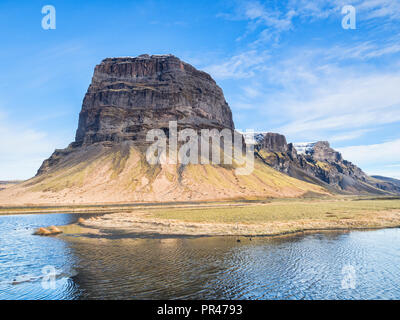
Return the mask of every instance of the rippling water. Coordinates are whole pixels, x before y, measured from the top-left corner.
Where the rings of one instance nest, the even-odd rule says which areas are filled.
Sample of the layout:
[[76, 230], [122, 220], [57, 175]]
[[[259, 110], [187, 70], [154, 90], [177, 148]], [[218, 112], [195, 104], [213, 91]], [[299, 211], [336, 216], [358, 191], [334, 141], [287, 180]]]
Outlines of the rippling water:
[[[0, 299], [218, 299], [400, 299], [400, 229], [393, 229], [335, 234], [319, 234], [277, 239], [240, 237], [241, 243], [234, 237], [183, 239], [101, 239], [65, 236], [54, 238], [32, 236], [33, 230], [39, 226], [70, 224], [80, 217], [75, 214], [0, 216]], [[55, 288], [42, 288], [43, 266], [54, 266], [57, 274]]]

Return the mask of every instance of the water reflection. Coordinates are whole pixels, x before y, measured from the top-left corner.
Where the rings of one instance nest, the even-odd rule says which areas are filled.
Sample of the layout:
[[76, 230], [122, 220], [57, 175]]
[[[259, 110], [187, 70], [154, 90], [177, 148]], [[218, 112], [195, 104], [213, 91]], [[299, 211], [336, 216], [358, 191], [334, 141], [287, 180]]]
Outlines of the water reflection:
[[[79, 259], [78, 276], [73, 279], [84, 290], [80, 298], [95, 299], [99, 298], [110, 299], [363, 299], [400, 298], [399, 280], [400, 273], [397, 266], [400, 262], [399, 229], [367, 232], [354, 232], [347, 234], [312, 235], [282, 239], [254, 239], [242, 238], [241, 243], [237, 243], [235, 238], [165, 239], [123, 239], [117, 240], [75, 239], [71, 245]], [[342, 289], [343, 267], [348, 265], [354, 266], [357, 276], [355, 289]]]
[[[29, 216], [0, 217], [0, 298], [29, 299], [318, 299], [400, 299], [400, 230], [396, 229], [362, 232], [320, 234], [285, 238], [241, 238], [240, 244], [232, 237], [182, 239], [108, 239], [64, 236], [60, 238], [44, 238], [31, 236], [32, 229], [42, 225], [70, 223], [77, 215], [42, 215]], [[42, 266], [51, 264], [59, 270], [56, 290], [44, 290], [38, 281], [29, 281], [15, 285], [9, 283], [10, 279], [21, 274], [40, 274]], [[355, 287], [343, 289], [344, 266], [353, 266]]]

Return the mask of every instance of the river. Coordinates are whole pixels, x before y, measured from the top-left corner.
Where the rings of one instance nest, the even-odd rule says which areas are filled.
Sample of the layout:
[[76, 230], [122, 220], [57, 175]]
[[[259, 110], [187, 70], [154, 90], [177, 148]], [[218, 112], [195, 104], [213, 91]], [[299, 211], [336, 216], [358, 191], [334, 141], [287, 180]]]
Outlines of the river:
[[161, 239], [147, 238], [131, 239], [127, 238], [111, 239], [65, 235], [57, 237], [41, 237], [32, 235], [34, 229], [42, 226], [71, 224], [79, 218], [80, 214], [40, 214], [26, 215], [0, 216], [0, 299], [400, 299], [400, 229], [389, 229], [373, 231], [356, 231], [345, 233], [330, 233], [295, 236], [280, 238], [264, 238], [228, 237]]

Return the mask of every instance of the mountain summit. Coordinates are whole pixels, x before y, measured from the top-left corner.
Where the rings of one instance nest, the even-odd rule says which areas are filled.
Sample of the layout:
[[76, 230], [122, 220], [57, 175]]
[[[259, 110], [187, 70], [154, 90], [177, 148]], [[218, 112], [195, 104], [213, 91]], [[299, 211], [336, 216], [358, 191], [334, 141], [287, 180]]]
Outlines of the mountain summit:
[[104, 60], [96, 66], [91, 84], [85, 96], [79, 119], [79, 125], [76, 135], [75, 145], [86, 145], [103, 141], [109, 141], [120, 142], [126, 140], [144, 140], [147, 130], [157, 128], [168, 128], [169, 121], [178, 121], [178, 128], [228, 128], [233, 129], [232, 113], [224, 97], [221, 89], [207, 73], [198, 70], [172, 55], [142, 55], [135, 58], [109, 58]]

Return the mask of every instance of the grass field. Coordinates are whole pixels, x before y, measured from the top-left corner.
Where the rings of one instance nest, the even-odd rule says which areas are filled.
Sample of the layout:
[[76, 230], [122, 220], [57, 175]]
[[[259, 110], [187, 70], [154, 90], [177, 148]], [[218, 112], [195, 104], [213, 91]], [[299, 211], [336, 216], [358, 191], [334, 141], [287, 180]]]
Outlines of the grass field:
[[171, 219], [189, 222], [244, 223], [254, 223], [280, 221], [288, 221], [304, 219], [354, 219], [378, 212], [398, 210], [400, 213], [400, 200], [329, 200], [321, 201], [317, 200], [289, 201], [282, 200], [264, 204], [249, 205], [237, 207], [205, 208], [179, 209], [156, 209], [150, 210], [153, 217], [163, 219]]
[[230, 235], [271, 236], [313, 231], [332, 230], [374, 229], [379, 228], [400, 227], [400, 199], [370, 199], [348, 198], [337, 198], [335, 199], [302, 199], [271, 200], [267, 202], [251, 203], [237, 203], [231, 202], [176, 207], [154, 207], [140, 208], [123, 212], [117, 212], [90, 219], [81, 224], [91, 228], [90, 234], [93, 230], [101, 231], [103, 235], [119, 235], [135, 237], [139, 234], [170, 236], [211, 236]]

